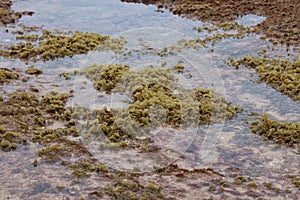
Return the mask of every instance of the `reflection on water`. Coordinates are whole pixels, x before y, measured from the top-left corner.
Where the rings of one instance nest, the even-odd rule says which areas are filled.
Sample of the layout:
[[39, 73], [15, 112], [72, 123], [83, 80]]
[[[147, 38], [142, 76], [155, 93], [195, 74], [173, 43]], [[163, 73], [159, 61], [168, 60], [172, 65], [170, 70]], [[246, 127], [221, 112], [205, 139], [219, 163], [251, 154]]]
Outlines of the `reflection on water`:
[[[30, 84], [40, 89], [43, 94], [53, 90], [64, 92], [74, 91], [74, 97], [67, 105], [79, 104], [90, 108], [115, 107], [123, 107], [121, 96], [116, 95], [112, 96], [103, 93], [101, 99], [98, 93], [92, 88], [92, 83], [82, 76], [72, 76], [73, 70], [81, 70], [92, 64], [126, 63], [136, 70], [150, 65], [159, 66], [165, 61], [169, 67], [180, 61], [185, 61], [187, 73], [178, 76], [179, 83], [187, 89], [198, 87], [213, 88], [229, 100], [245, 109], [245, 112], [235, 119], [219, 125], [207, 127], [200, 127], [197, 131], [193, 130], [194, 136], [187, 144], [190, 148], [182, 154], [187, 158], [177, 162], [186, 167], [211, 166], [215, 168], [220, 165], [220, 171], [224, 170], [221, 166], [235, 166], [253, 175], [271, 177], [275, 174], [290, 173], [298, 173], [300, 164], [299, 155], [292, 149], [278, 148], [273, 144], [264, 142], [258, 137], [253, 136], [245, 119], [257, 118], [255, 116], [249, 117], [249, 113], [254, 112], [261, 113], [266, 111], [278, 120], [293, 121], [300, 121], [300, 104], [282, 95], [263, 83], [256, 83], [257, 77], [252, 70], [243, 68], [235, 70], [225, 65], [223, 60], [232, 56], [236, 58], [248, 55], [256, 55], [256, 52], [270, 45], [267, 41], [260, 40], [258, 36], [251, 36], [240, 39], [226, 39], [216, 43], [213, 53], [204, 49], [199, 51], [187, 49], [175, 56], [162, 57], [146, 53], [150, 49], [161, 49], [166, 46], [174, 44], [183, 37], [189, 38], [205, 36], [191, 29], [195, 26], [202, 26], [201, 22], [180, 18], [167, 12], [163, 13], [154, 12], [156, 6], [147, 6], [140, 4], [130, 4], [122, 3], [117, 0], [92, 0], [88, 1], [54, 0], [42, 1], [24, 0], [15, 2], [13, 9], [18, 10], [28, 10], [36, 12], [32, 17], [26, 16], [19, 21], [27, 25], [42, 25], [48, 29], [85, 31], [111, 35], [115, 37], [123, 36], [127, 41], [125, 53], [132, 51], [131, 55], [117, 55], [112, 52], [91, 52], [86, 55], [78, 55], [71, 58], [59, 59], [45, 63], [39, 62], [35, 65], [41, 67], [44, 73], [38, 77], [31, 79], [27, 82], [14, 84], [1, 89], [4, 94], [11, 92], [19, 88], [28, 88]], [[30, 167], [36, 147], [28, 146], [30, 154], [23, 155], [24, 152], [18, 151], [8, 154], [0, 153], [1, 167], [1, 171], [6, 171], [1, 177], [0, 181], [3, 188], [12, 188], [15, 182], [9, 182], [4, 180], [13, 175], [17, 177], [22, 175], [14, 175], [15, 170], [22, 169], [24, 165], [29, 166], [26, 173], [21, 172], [25, 177], [32, 173]], [[264, 17], [250, 15], [237, 20], [242, 24], [253, 25], [262, 21]], [[18, 67], [26, 70], [26, 65], [18, 60], [12, 61], [5, 59], [0, 59], [1, 67]], [[46, 183], [39, 188], [32, 187], [28, 195], [34, 195], [36, 190], [53, 193], [44, 188], [52, 188]], [[13, 41], [12, 36], [4, 32], [4, 28], [0, 29], [3, 44]], [[57, 75], [62, 72], [69, 72], [72, 80], [64, 80]], [[126, 159], [133, 152], [123, 152], [120, 156]], [[24, 190], [29, 187], [30, 178], [24, 178], [29, 181], [23, 183]], [[18, 160], [14, 156], [27, 157], [29, 160]], [[286, 48], [276, 47], [280, 52], [284, 52]], [[135, 162], [148, 159], [140, 157]], [[143, 163], [144, 166], [151, 165], [149, 157], [149, 163]], [[119, 157], [112, 157], [112, 163]], [[7, 171], [13, 165], [14, 171]], [[54, 175], [64, 177], [63, 173]], [[36, 171], [33, 173], [45, 173], [42, 171]], [[81, 188], [77, 188], [77, 194]], [[104, 156], [109, 156], [104, 152]], [[51, 183], [51, 178], [47, 179]]]

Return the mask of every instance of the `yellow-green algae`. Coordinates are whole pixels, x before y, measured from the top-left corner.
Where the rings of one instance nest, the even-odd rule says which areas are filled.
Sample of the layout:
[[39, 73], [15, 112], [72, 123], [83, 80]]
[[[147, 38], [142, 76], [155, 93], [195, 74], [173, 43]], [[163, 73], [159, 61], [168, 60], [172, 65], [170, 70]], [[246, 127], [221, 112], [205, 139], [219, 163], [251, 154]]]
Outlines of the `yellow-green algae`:
[[29, 66], [25, 72], [26, 73], [32, 75], [38, 75], [43, 73], [42, 69], [37, 68], [33, 66], [30, 66], [30, 68]]
[[11, 44], [0, 49], [0, 56], [7, 58], [18, 58], [24, 61], [36, 61], [40, 60], [45, 61], [53, 60], [59, 58], [63, 58], [67, 56], [71, 57], [78, 54], [85, 54], [89, 51], [96, 50], [112, 50], [116, 52], [120, 51], [120, 50], [125, 42], [123, 39], [115, 39], [95, 33], [83, 32], [75, 31], [77, 32], [52, 32], [48, 30], [43, 30], [42, 35], [35, 34], [31, 34], [25, 35], [22, 31], [20, 35], [16, 35], [16, 39], [23, 40], [16, 44]]
[[17, 74], [12, 72], [10, 69], [4, 68], [0, 68], [0, 84], [9, 83], [13, 80], [14, 80], [18, 79], [18, 75]]
[[184, 68], [186, 68], [181, 64], [179, 63], [177, 64], [173, 67], [176, 72], [179, 73], [183, 73], [184, 72]]
[[255, 32], [255, 33], [259, 31], [258, 27], [249, 26], [245, 26], [236, 22], [224, 22], [214, 25], [215, 26], [206, 24], [202, 27], [194, 27], [193, 29], [198, 31], [199, 32], [207, 31], [209, 33], [219, 31], [236, 31], [238, 35], [242, 36]]
[[116, 179], [113, 186], [111, 186], [105, 187], [104, 192], [112, 198], [110, 199], [124, 199], [137, 200], [142, 199], [140, 200], [160, 199], [166, 199], [165, 195], [161, 192], [162, 188], [156, 185], [150, 183], [144, 187], [138, 184], [137, 182], [133, 181], [126, 180]]
[[[113, 113], [113, 110], [108, 110], [106, 107], [100, 110], [96, 109], [92, 110], [82, 107], [78, 106], [74, 108], [72, 118], [76, 120], [76, 121], [83, 120], [87, 121], [87, 124], [83, 124], [80, 128], [78, 121], [77, 126], [80, 131], [84, 132], [83, 140], [91, 138], [95, 141], [104, 142], [108, 139], [109, 145], [104, 147], [130, 148], [134, 148], [139, 149], [151, 142], [147, 139], [141, 139], [133, 138], [132, 135], [125, 131], [123, 131], [127, 129], [122, 129], [116, 122], [116, 118]], [[129, 127], [130, 125], [129, 121], [128, 123]]]
[[252, 123], [251, 128], [252, 132], [261, 136], [278, 144], [284, 144], [288, 146], [292, 146], [299, 145], [300, 141], [300, 123], [292, 122], [280, 122], [273, 120], [270, 119], [268, 114], [264, 112], [261, 118], [263, 119], [259, 120], [254, 120]]
[[53, 144], [55, 145], [50, 145], [44, 148], [37, 151], [38, 155], [43, 158], [49, 161], [49, 160], [54, 161], [58, 160], [59, 159], [58, 157], [58, 153], [63, 150], [62, 149], [60, 145], [58, 144]]
[[[106, 108], [93, 110], [78, 106], [73, 108], [72, 113], [72, 119], [74, 119], [80, 132], [83, 132], [83, 140], [93, 140], [99, 142], [100, 147], [121, 148], [132, 148], [137, 149], [141, 152], [151, 152], [160, 149], [151, 145], [151, 140], [147, 138], [142, 139], [135, 136], [148, 135], [151, 130], [160, 126], [171, 126], [175, 128], [180, 128], [195, 127], [199, 125], [204, 125], [218, 123], [226, 119], [232, 119], [241, 109], [236, 106], [231, 106], [231, 103], [225, 100], [225, 98], [218, 95], [212, 90], [208, 90], [202, 88], [184, 91], [177, 85], [177, 80], [173, 74], [174, 69], [164, 69], [149, 67], [136, 71], [130, 69], [128, 65], [94, 65], [86, 68], [81, 74], [85, 74], [92, 81], [95, 88], [99, 91], [109, 93], [120, 93], [129, 96], [128, 107], [123, 109], [108, 109]], [[172, 93], [178, 89], [182, 94]], [[82, 121], [88, 122], [82, 124]]]
[[212, 35], [206, 36], [202, 39], [198, 37], [191, 39], [186, 39], [184, 38], [179, 40], [176, 45], [165, 47], [162, 51], [154, 52], [155, 53], [161, 56], [173, 55], [174, 54], [178, 52], [180, 52], [184, 49], [194, 49], [198, 50], [204, 48], [210, 48], [211, 53], [212, 52], [214, 51], [212, 47], [213, 46], [219, 41], [225, 39], [231, 38], [236, 39], [240, 39], [250, 35], [252, 33], [256, 33], [260, 30], [256, 27], [249, 27], [239, 24], [236, 22], [223, 22], [225, 23], [218, 24], [215, 26], [210, 26], [206, 25], [203, 27], [194, 27], [194, 30], [197, 30], [199, 32], [207, 31], [209, 33], [213, 33]]
[[[99, 110], [99, 125], [92, 126], [95, 132], [102, 130], [112, 141], [118, 141], [127, 135], [135, 135], [136, 128], [142, 127], [146, 128], [138, 131], [140, 135], [144, 130], [146, 134], [147, 131], [160, 125], [169, 125], [178, 128], [184, 128], [192, 126], [212, 124], [220, 122], [226, 119], [232, 119], [241, 109], [237, 106], [231, 106], [231, 103], [225, 100], [225, 98], [218, 95], [212, 90], [205, 89], [201, 88], [189, 90], [184, 90], [179, 86], [175, 77], [172, 73], [170, 69], [165, 69], [149, 67], [137, 71], [131, 70], [128, 65], [123, 66], [119, 64], [114, 65], [94, 65], [81, 72], [94, 82], [94, 87], [99, 91], [105, 91], [109, 93], [113, 92], [127, 95], [130, 99], [129, 105], [127, 109], [119, 110]], [[129, 134], [119, 130], [127, 130]], [[174, 93], [175, 89], [181, 93]], [[150, 110], [156, 107], [155, 112]], [[115, 132], [112, 136], [109, 132]], [[117, 132], [116, 127], [120, 127]]]
[[296, 59], [294, 61], [262, 58], [258, 58], [247, 56], [237, 60], [230, 58], [229, 63], [230, 65], [235, 66], [237, 70], [241, 64], [249, 68], [255, 69], [258, 74], [261, 81], [264, 81], [275, 89], [295, 100], [300, 101], [300, 61]]
[[88, 177], [92, 174], [89, 173], [95, 172], [100, 173], [107, 173], [109, 172], [108, 168], [100, 163], [96, 163], [91, 161], [90, 159], [86, 158], [85, 158], [80, 162], [76, 162], [75, 164], [71, 164], [69, 167], [74, 170], [72, 174], [74, 176], [77, 178], [81, 178]]
[[[0, 102], [0, 120], [3, 125], [1, 126], [0, 141], [6, 140], [12, 143], [26, 143], [26, 141], [40, 142], [47, 143], [55, 141], [60, 141], [64, 136], [71, 135], [77, 137], [78, 133], [74, 123], [71, 119], [71, 110], [65, 108], [65, 104], [68, 98], [68, 94], [59, 94], [55, 92], [49, 93], [39, 99], [35, 94], [23, 91], [8, 94], [8, 100]], [[51, 125], [55, 121], [60, 121], [65, 124], [66, 128], [48, 129], [44, 127]]]
[[95, 89], [105, 91], [108, 93], [112, 92], [111, 91], [115, 86], [123, 75], [129, 70], [129, 66], [127, 65], [122, 66], [121, 64], [117, 64], [115, 65], [107, 65], [109, 66], [101, 65], [93, 65], [86, 68], [82, 73], [82, 74], [86, 75], [86, 77], [94, 81], [93, 86], [94, 84]]

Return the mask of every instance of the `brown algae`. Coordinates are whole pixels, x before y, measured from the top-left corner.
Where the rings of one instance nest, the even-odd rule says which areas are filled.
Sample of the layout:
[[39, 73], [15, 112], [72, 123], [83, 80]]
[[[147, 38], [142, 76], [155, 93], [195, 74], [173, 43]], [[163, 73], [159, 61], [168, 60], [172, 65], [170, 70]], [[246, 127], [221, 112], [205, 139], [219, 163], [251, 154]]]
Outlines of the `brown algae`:
[[16, 23], [22, 16], [23, 15], [31, 15], [34, 13], [29, 11], [16, 12], [11, 9], [11, 8], [13, 1], [11, 0], [1, 0], [0, 3], [0, 26], [5, 25], [12, 23]]
[[292, 146], [299, 145], [300, 141], [300, 123], [286, 122], [280, 122], [273, 120], [270, 119], [268, 114], [264, 113], [261, 118], [263, 119], [259, 120], [254, 120], [252, 123], [251, 128], [252, 132], [261, 136], [278, 144], [284, 144], [288, 146]]

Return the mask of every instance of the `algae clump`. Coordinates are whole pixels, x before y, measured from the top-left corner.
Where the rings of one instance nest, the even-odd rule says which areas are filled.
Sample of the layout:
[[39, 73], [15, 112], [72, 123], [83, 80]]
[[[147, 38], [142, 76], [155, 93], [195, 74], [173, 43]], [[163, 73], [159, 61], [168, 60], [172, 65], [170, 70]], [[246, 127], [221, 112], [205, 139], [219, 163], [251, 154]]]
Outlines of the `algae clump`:
[[284, 94], [297, 101], [300, 101], [300, 61], [296, 59], [294, 61], [274, 59], [258, 58], [247, 56], [237, 60], [230, 58], [229, 63], [230, 65], [235, 66], [237, 70], [241, 64], [249, 68], [253, 68], [258, 73], [260, 81], [265, 81], [268, 85], [272, 86], [275, 90], [279, 91]]
[[40, 60], [47, 61], [67, 57], [65, 56], [71, 57], [78, 54], [85, 54], [90, 51], [97, 50], [112, 50], [116, 52], [120, 51], [120, 50], [125, 42], [123, 39], [115, 39], [95, 33], [83, 32], [78, 31], [65, 33], [66, 32], [52, 32], [48, 30], [43, 30], [41, 35], [17, 35], [15, 39], [22, 40], [16, 44], [11, 44], [0, 49], [0, 56], [7, 58], [18, 58], [26, 62], [31, 61], [35, 62]]
[[9, 83], [13, 80], [14, 80], [18, 79], [18, 75], [12, 72], [10, 72], [12, 71], [6, 68], [0, 68], [0, 84]]
[[[234, 106], [212, 90], [201, 88], [186, 90], [179, 85], [171, 69], [164, 69], [151, 67], [147, 67], [136, 71], [130, 69], [128, 65], [123, 65], [118, 64], [114, 65], [94, 65], [87, 68], [81, 73], [94, 82], [94, 87], [99, 91], [105, 91], [108, 93], [119, 93], [128, 97], [128, 106], [126, 109], [112, 110], [111, 111], [105, 110], [99, 111], [101, 116], [106, 113], [107, 117], [98, 117], [99, 121], [103, 125], [100, 129], [104, 130], [105, 135], [108, 135], [111, 141], [117, 141], [124, 136], [124, 132], [117, 131], [118, 134], [107, 134], [111, 131], [111, 127], [119, 127], [130, 135], [140, 134], [149, 132], [153, 128], [160, 126], [171, 126], [175, 128], [180, 128], [195, 127], [199, 125], [205, 125], [218, 123], [226, 119], [231, 119], [241, 110], [238, 106]], [[139, 130], [139, 133], [136, 133], [135, 129]], [[142, 126], [143, 130], [140, 129]]]
[[270, 119], [268, 114], [264, 113], [261, 118], [263, 119], [259, 120], [254, 120], [252, 123], [251, 128], [252, 132], [261, 136], [278, 144], [284, 144], [288, 146], [292, 146], [299, 145], [300, 141], [300, 123], [284, 122], [280, 122], [273, 120]]
[[94, 82], [93, 86], [94, 84], [95, 89], [103, 91], [110, 93], [124, 74], [129, 70], [129, 66], [127, 65], [121, 66], [123, 65], [117, 64], [115, 65], [109, 65], [107, 66], [103, 65], [97, 66], [99, 65], [93, 65], [86, 68], [81, 74], [87, 75], [85, 76]]
[[25, 72], [28, 74], [33, 75], [38, 75], [43, 73], [42, 69], [36, 68], [34, 66], [30, 66], [30, 68], [29, 66]]

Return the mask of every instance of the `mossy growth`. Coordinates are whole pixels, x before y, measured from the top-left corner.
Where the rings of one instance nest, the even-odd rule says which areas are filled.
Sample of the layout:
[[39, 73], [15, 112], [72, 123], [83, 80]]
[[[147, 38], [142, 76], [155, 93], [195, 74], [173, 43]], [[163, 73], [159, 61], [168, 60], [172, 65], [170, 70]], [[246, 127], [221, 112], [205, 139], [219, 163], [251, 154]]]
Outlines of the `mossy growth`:
[[55, 162], [59, 160], [59, 154], [62, 150], [63, 152], [61, 145], [57, 144], [53, 144], [55, 145], [50, 145], [45, 147], [45, 148], [38, 150], [37, 153], [40, 157], [47, 161], [51, 162]]
[[264, 81], [271, 86], [276, 90], [284, 94], [297, 101], [300, 101], [300, 61], [296, 59], [294, 61], [286, 60], [271, 59], [263, 58], [258, 58], [247, 56], [237, 60], [230, 58], [229, 65], [236, 67], [237, 70], [241, 64], [249, 68], [253, 68], [258, 73], [260, 81]]
[[254, 189], [258, 189], [256, 188], [258, 187], [256, 182], [250, 182], [246, 185], [249, 187]]
[[261, 136], [278, 144], [284, 144], [288, 146], [292, 146], [297, 145], [300, 143], [300, 123], [286, 122], [280, 122], [273, 120], [270, 119], [268, 114], [267, 113], [263, 113], [261, 119], [262, 120], [254, 120], [252, 123], [251, 128], [252, 132]]
[[225, 22], [217, 24], [215, 26], [206, 24], [202, 27], [194, 27], [193, 29], [198, 31], [199, 33], [205, 31], [206, 31], [209, 33], [217, 31], [238, 31], [236, 32], [242, 35], [243, 34], [248, 34], [252, 32], [258, 32], [257, 27], [243, 26], [245, 25], [240, 24], [237, 22]]
[[183, 38], [178, 41], [176, 45], [166, 47], [161, 51], [157, 52], [153, 52], [160, 56], [174, 55], [178, 52], [180, 52], [184, 49], [193, 49], [198, 50], [204, 48], [209, 48], [212, 53], [214, 51], [213, 46], [219, 41], [230, 38], [236, 39], [240, 39], [250, 35], [252, 33], [256, 33], [260, 30], [256, 27], [252, 27], [244, 26], [235, 22], [225, 22], [223, 23], [218, 24], [215, 26], [210, 26], [206, 25], [203, 27], [194, 27], [193, 29], [198, 31], [199, 32], [207, 31], [207, 32], [212, 34], [202, 39], [198, 37], [191, 39], [187, 39]]
[[83, 158], [83, 160], [69, 166], [70, 168], [74, 170], [71, 174], [77, 178], [81, 178], [88, 177], [90, 176], [92, 172], [103, 173], [105, 174], [109, 172], [109, 169], [104, 165], [100, 163], [94, 162], [90, 159], [86, 158]]
[[89, 174], [87, 170], [81, 169], [74, 169], [74, 172], [73, 170], [72, 175], [76, 177], [77, 178], [82, 178], [91, 176], [91, 174]]
[[14, 80], [18, 79], [18, 75], [17, 74], [12, 72], [10, 69], [4, 68], [0, 68], [0, 84], [9, 83], [13, 80]]
[[0, 127], [0, 134], [4, 134], [6, 131], [5, 127], [1, 126]]
[[173, 67], [174, 69], [177, 73], [183, 73], [184, 72], [184, 68], [186, 68], [181, 64], [177, 64]]
[[[125, 130], [135, 130], [134, 126], [141, 127], [156, 127], [160, 125], [165, 121], [165, 125], [169, 125], [175, 127], [182, 127], [212, 124], [217, 123], [225, 119], [232, 119], [241, 109], [236, 106], [231, 106], [231, 103], [225, 100], [225, 98], [218, 95], [212, 90], [208, 90], [202, 88], [184, 91], [178, 83], [171, 69], [165, 69], [150, 67], [145, 68], [138, 71], [130, 70], [128, 65], [116, 65], [94, 65], [81, 72], [94, 82], [94, 88], [100, 91], [119, 93], [127, 95], [129, 99], [128, 109], [120, 110], [114, 112], [115, 119], [119, 127]], [[135, 125], [129, 123], [134, 121]], [[175, 91], [180, 91], [179, 94]]]
[[41, 103], [46, 106], [45, 107], [46, 112], [55, 114], [55, 113], [59, 114], [63, 114], [63, 113], [65, 110], [65, 104], [68, 98], [68, 94], [64, 93], [58, 93], [53, 91], [53, 92], [50, 93], [45, 95], [41, 100]]
[[26, 73], [32, 75], [38, 75], [43, 73], [42, 69], [37, 68], [33, 66], [30, 66], [30, 68], [29, 66], [25, 72]]
[[[92, 110], [82, 107], [75, 107], [73, 114], [73, 119], [79, 123], [77, 127], [85, 133], [82, 139], [85, 140], [90, 138], [94, 138], [94, 140], [99, 142], [109, 140], [109, 147], [126, 148], [132, 147], [133, 148], [141, 146], [146, 142], [142, 140], [135, 141], [130, 139], [133, 137], [128, 133], [121, 129], [116, 122], [116, 119], [113, 113], [113, 110], [109, 110], [105, 107], [100, 110]], [[81, 124], [80, 126], [80, 118], [85, 120], [89, 123]]]
[[247, 180], [247, 178], [243, 176], [239, 176], [235, 178], [234, 183], [238, 185], [244, 184]]
[[[39, 99], [35, 94], [27, 92], [22, 91], [8, 94], [8, 99], [4, 102], [0, 102], [0, 121], [11, 131], [7, 131], [1, 126], [0, 140], [6, 140], [12, 143], [25, 143], [26, 141], [30, 141], [48, 144], [55, 142], [61, 142], [65, 136], [71, 136], [75, 137], [79, 136], [77, 128], [75, 126], [74, 122], [71, 118], [72, 109], [68, 108], [65, 108], [65, 104], [68, 98], [68, 95], [63, 93], [61, 94], [55, 92], [49, 93]], [[62, 124], [66, 126], [62, 128], [51, 129], [46, 127], [56, 122], [54, 121], [58, 121]]]
[[10, 142], [6, 140], [2, 140], [0, 144], [2, 152], [3, 151], [9, 151], [11, 146], [11, 143]]
[[93, 65], [86, 68], [81, 74], [87, 75], [85, 76], [94, 82], [94, 88], [100, 91], [104, 91], [107, 93], [111, 93], [112, 89], [115, 88], [116, 85], [123, 75], [129, 71], [129, 66], [127, 65], [122, 66], [121, 64], [118, 64], [114, 65]]
[[34, 12], [26, 11], [16, 12], [11, 9], [13, 2], [12, 0], [1, 0], [0, 3], [0, 26], [5, 26], [8, 24], [12, 23], [16, 23], [22, 16], [23, 15], [32, 15], [33, 13]]
[[95, 33], [83, 32], [76, 31], [74, 33], [70, 31], [68, 33], [64, 32], [52, 32], [48, 30], [43, 30], [41, 35], [37, 34], [30, 34], [22, 32], [22, 35], [16, 35], [16, 39], [21, 41], [16, 44], [11, 44], [0, 49], [0, 56], [7, 58], [11, 58], [15, 59], [18, 58], [26, 62], [31, 61], [35, 62], [40, 60], [45, 61], [53, 60], [58, 58], [71, 57], [78, 54], [85, 54], [90, 51], [97, 50], [112, 50], [116, 52], [120, 51], [123, 46], [125, 42], [122, 38], [118, 39], [114, 39], [107, 36], [100, 35]]
[[268, 188], [271, 189], [273, 187], [272, 184], [273, 183], [267, 182], [263, 182], [263, 185]]
[[113, 199], [127, 199], [136, 200], [140, 199], [144, 200], [157, 199], [166, 199], [165, 195], [161, 192], [161, 187], [155, 185], [151, 183], [145, 186], [142, 186], [137, 183], [138, 182], [127, 180], [116, 179], [113, 186], [109, 186], [104, 189], [105, 193], [111, 197]]
[[212, 192], [216, 191], [216, 186], [214, 184], [210, 184], [208, 190], [208, 191]]

